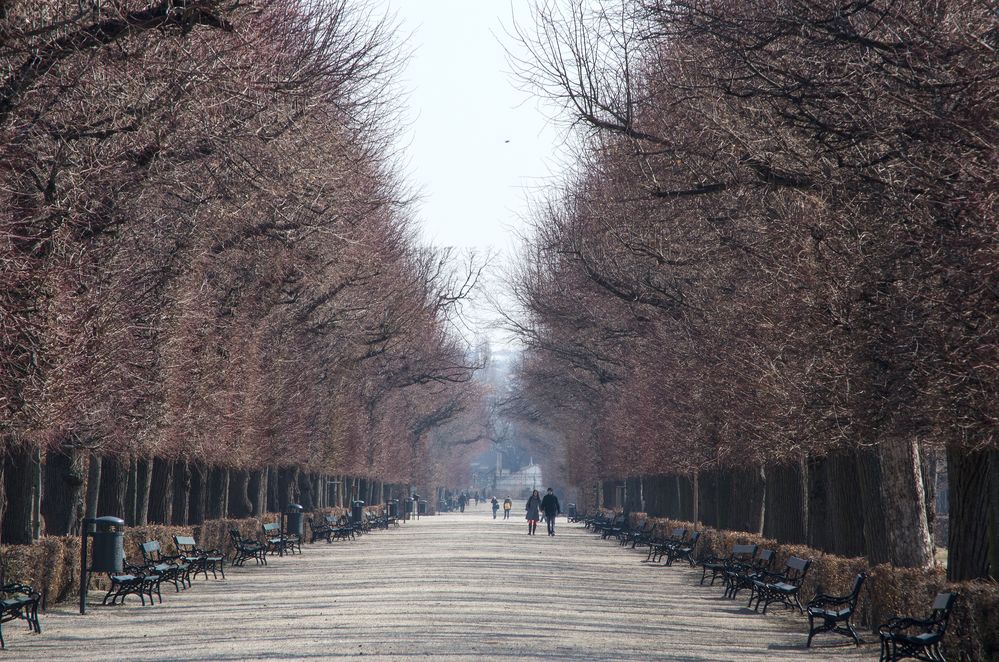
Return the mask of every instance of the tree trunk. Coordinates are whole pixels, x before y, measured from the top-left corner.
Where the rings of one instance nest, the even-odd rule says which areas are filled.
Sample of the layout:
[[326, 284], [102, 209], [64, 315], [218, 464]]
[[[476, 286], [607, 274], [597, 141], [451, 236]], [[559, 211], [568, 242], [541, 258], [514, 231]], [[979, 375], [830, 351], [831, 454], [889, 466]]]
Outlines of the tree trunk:
[[6, 544], [32, 544], [32, 493], [34, 480], [33, 463], [34, 465], [33, 448], [19, 445], [8, 450], [5, 460], [6, 465], [4, 473], [7, 504], [0, 533], [0, 541]]
[[152, 482], [150, 490], [149, 507], [149, 521], [166, 525], [172, 524], [174, 469], [172, 461], [154, 458], [152, 465]]
[[123, 516], [128, 526], [136, 526], [137, 522], [136, 513], [136, 492], [137, 470], [137, 460], [131, 459], [127, 466], [127, 473], [125, 499], [125, 515]]
[[101, 473], [101, 485], [98, 510], [98, 516], [114, 516], [124, 519], [125, 513], [125, 500], [128, 477], [128, 461], [123, 461], [111, 456], [106, 456], [102, 458]]
[[826, 551], [843, 556], [854, 557], [864, 555], [864, 531], [863, 522], [864, 510], [856, 508], [856, 491], [859, 480], [856, 461], [852, 453], [836, 452], [829, 455], [825, 463], [828, 516], [830, 528]]
[[92, 451], [89, 455], [89, 460], [87, 474], [86, 501], [85, 514], [86, 518], [93, 518], [97, 517], [102, 470], [102, 458], [96, 453]]
[[808, 488], [807, 498], [808, 506], [808, 545], [820, 549], [828, 549], [829, 527], [829, 519], [827, 499], [828, 493], [826, 486], [826, 473], [824, 469], [824, 458], [809, 458], [806, 464]]
[[990, 559], [990, 573], [993, 580], [999, 581], [999, 449], [988, 450], [990, 490], [989, 498], [990, 502], [990, 522], [989, 537]]
[[299, 469], [296, 467], [284, 467], [279, 470], [278, 512], [284, 512], [290, 503], [295, 503]]
[[254, 470], [249, 473], [248, 486], [247, 492], [251, 503], [250, 515], [256, 517], [261, 516], [265, 511], [267, 496], [267, 471], [266, 468], [262, 470]]
[[762, 535], [786, 544], [806, 544], [805, 503], [800, 463], [781, 465], [771, 465], [765, 470], [767, 478], [765, 500], [766, 513]]
[[932, 543], [930, 539], [921, 472], [921, 463], [918, 445], [914, 440], [888, 439], [878, 444], [877, 451], [881, 469], [881, 494], [885, 512], [890, 515], [886, 518], [886, 526], [890, 560], [895, 565], [901, 567], [927, 567], [933, 564]]
[[278, 468], [271, 466], [267, 468], [267, 503], [266, 512], [278, 512], [281, 510], [280, 501], [280, 477]]
[[311, 473], [304, 471], [299, 471], [298, 482], [300, 497], [299, 503], [307, 513], [315, 510], [312, 489], [312, 484]]
[[86, 452], [68, 443], [47, 454], [45, 462], [44, 496], [42, 503], [47, 535], [58, 536], [78, 534], [84, 511], [84, 496]]
[[871, 448], [862, 448], [855, 451], [854, 456], [857, 466], [859, 507], [863, 512], [864, 542], [864, 555], [872, 566], [890, 562], [890, 558], [885, 521], [886, 516], [880, 490], [881, 470], [876, 451]]
[[229, 470], [225, 468], [216, 467], [209, 470], [208, 493], [206, 508], [206, 517], [209, 519], [221, 519], [225, 518], [228, 508], [229, 480]]
[[988, 451], [969, 452], [960, 448], [948, 447], [946, 451], [949, 481], [949, 517], [947, 578], [951, 581], [961, 581], [981, 578], [989, 576], [989, 543], [988, 539], [989, 513], [989, 486]]
[[189, 523], [193, 525], [201, 524], [205, 521], [207, 504], [208, 488], [208, 469], [200, 462], [195, 462], [189, 465], [191, 470], [191, 483], [189, 507]]
[[135, 508], [136, 513], [135, 520], [135, 526], [146, 526], [149, 522], [150, 500], [151, 489], [153, 478], [153, 462], [147, 458], [137, 461], [136, 469]]
[[249, 472], [242, 469], [230, 471], [229, 510], [229, 516], [236, 518], [246, 518], [252, 513], [252, 504], [248, 494], [249, 478]]
[[190, 516], [190, 498], [192, 482], [192, 475], [188, 461], [179, 459], [175, 464], [174, 473], [174, 496], [172, 512], [172, 520], [175, 525], [188, 525]]

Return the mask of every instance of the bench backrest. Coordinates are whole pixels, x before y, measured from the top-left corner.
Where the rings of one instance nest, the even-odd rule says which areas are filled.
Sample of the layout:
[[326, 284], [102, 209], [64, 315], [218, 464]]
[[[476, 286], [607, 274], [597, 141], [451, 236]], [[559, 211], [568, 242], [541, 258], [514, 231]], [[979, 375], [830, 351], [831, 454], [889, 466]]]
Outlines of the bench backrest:
[[758, 545], [754, 544], [737, 544], [732, 547], [731, 558], [734, 559], [739, 559], [748, 560], [754, 558], [758, 549]]
[[280, 532], [280, 523], [264, 523], [262, 526], [265, 533]]
[[190, 536], [175, 535], [174, 538], [175, 545], [179, 551], [188, 551], [192, 550], [197, 546], [194, 538]]
[[696, 545], [702, 532], [698, 531], [694, 531], [691, 535], [689, 539], [686, 544], [692, 550]]
[[860, 592], [867, 577], [867, 573], [861, 572], [856, 577], [851, 591], [847, 597], [847, 601], [850, 606], [854, 607], [859, 597]]
[[645, 529], [648, 520], [646, 518], [642, 518], [637, 522], [637, 526], [634, 527], [635, 529], [640, 531]]
[[787, 560], [785, 568], [784, 577], [785, 582], [796, 586], [800, 586], [806, 575], [812, 561], [798, 557], [792, 556]]
[[762, 550], [756, 560], [755, 564], [757, 568], [764, 569], [769, 569], [773, 564], [776, 558], [776, 550], [766, 549], [768, 550]]
[[931, 631], [938, 633], [942, 636], [947, 627], [950, 612], [958, 595], [957, 593], [939, 593], [932, 602], [930, 620], [934, 622]]
[[139, 544], [143, 558], [148, 561], [159, 561], [161, 556], [161, 546], [159, 541], [149, 541]]
[[670, 535], [670, 539], [680, 541], [686, 536], [687, 530], [682, 527], [672, 528]]

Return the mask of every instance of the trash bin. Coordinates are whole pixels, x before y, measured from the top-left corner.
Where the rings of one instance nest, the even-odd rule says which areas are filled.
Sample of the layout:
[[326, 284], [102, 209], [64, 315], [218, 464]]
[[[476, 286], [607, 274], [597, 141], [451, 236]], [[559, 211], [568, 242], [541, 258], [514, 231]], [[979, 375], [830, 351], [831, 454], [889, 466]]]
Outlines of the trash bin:
[[567, 506], [567, 517], [571, 519], [575, 519], [577, 515], [577, 508], [575, 503], [569, 503]]
[[397, 517], [397, 512], [396, 503], [391, 500], [387, 500], [385, 506], [385, 512], [388, 517]]
[[95, 531], [91, 534], [92, 540], [91, 572], [123, 573], [124, 557], [123, 535], [125, 523], [122, 519], [111, 516], [96, 517], [95, 524]]
[[428, 511], [428, 502], [424, 500], [419, 500], [419, 515], [427, 515]]
[[366, 502], [358, 500], [353, 502], [352, 503], [352, 521], [355, 523], [360, 523], [363, 518], [363, 509]]
[[304, 508], [299, 504], [292, 503], [288, 505], [287, 510], [285, 515], [286, 519], [286, 529], [285, 533], [298, 536], [300, 539], [304, 534], [304, 524], [303, 519]]

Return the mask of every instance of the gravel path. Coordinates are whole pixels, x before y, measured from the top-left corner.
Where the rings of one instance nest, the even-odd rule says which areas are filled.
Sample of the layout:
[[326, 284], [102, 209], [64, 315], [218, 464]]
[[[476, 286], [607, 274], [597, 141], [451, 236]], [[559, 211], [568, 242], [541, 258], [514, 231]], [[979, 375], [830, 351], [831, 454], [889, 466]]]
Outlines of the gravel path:
[[841, 646], [842, 638], [826, 635], [811, 652], [804, 648], [804, 619], [780, 614], [761, 616], [743, 609], [744, 603], [720, 599], [720, 588], [697, 587], [698, 573], [687, 568], [651, 567], [639, 561], [645, 557], [560, 520], [557, 537], [527, 536], [523, 519], [492, 520], [485, 504], [465, 513], [427, 517], [392, 530], [366, 535], [354, 542], [306, 546], [304, 555], [273, 559], [270, 566], [231, 570], [226, 581], [196, 581], [193, 589], [178, 595], [164, 586], [164, 604], [142, 609], [132, 596], [125, 607], [94, 607], [82, 617], [69, 604], [42, 615], [43, 635], [31, 636], [19, 621], [4, 625], [8, 648], [0, 657], [6, 660], [232, 660], [321, 659], [345, 655], [397, 659], [420, 657], [479, 660], [532, 658], [629, 660], [640, 659], [703, 660], [869, 660], [877, 657], [877, 645]]

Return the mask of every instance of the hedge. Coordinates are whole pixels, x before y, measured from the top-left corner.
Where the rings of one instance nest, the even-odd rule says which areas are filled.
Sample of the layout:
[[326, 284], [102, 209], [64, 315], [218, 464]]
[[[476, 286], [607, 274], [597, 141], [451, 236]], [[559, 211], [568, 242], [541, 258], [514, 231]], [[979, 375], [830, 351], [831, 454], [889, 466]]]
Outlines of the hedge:
[[[80, 539], [77, 535], [61, 537], [44, 537], [30, 545], [0, 545], [0, 564], [5, 582], [17, 581], [28, 584], [42, 593], [42, 609], [79, 595]], [[199, 525], [184, 526], [152, 525], [125, 528], [124, 543], [127, 561], [134, 563], [142, 562], [138, 544], [151, 540], [158, 540], [166, 554], [176, 553], [173, 535], [193, 535], [201, 547], [208, 549], [219, 549], [229, 555], [233, 552], [229, 534], [229, 529], [238, 529], [243, 536], [258, 538], [263, 522], [278, 521], [279, 515], [270, 514], [257, 518], [209, 520]], [[94, 575], [90, 588], [107, 588], [107, 580], [105, 575]], [[342, 508], [327, 508], [322, 511], [338, 515], [346, 511]]]
[[[802, 545], [789, 545], [752, 533], [712, 529], [692, 522], [652, 517], [656, 535], [666, 536], [672, 528], [681, 527], [701, 532], [694, 558], [710, 555], [726, 555], [733, 544], [755, 543], [763, 549], [773, 549], [778, 552], [774, 567], [780, 569], [791, 555], [813, 560], [802, 590], [802, 602], [808, 601], [817, 593], [843, 594], [848, 593], [855, 575], [862, 571], [869, 573], [858, 606], [856, 623], [868, 629], [877, 642], [877, 626], [895, 615], [925, 616], [934, 596], [943, 590], [959, 593], [943, 645], [950, 656], [968, 662], [999, 662], [999, 584], [988, 580], [953, 583], [947, 582], [945, 569], [941, 566], [929, 568], [898, 568], [885, 563], [872, 568], [864, 558], [847, 558], [833, 555]], [[646, 516], [642, 513], [631, 513], [631, 524]]]

